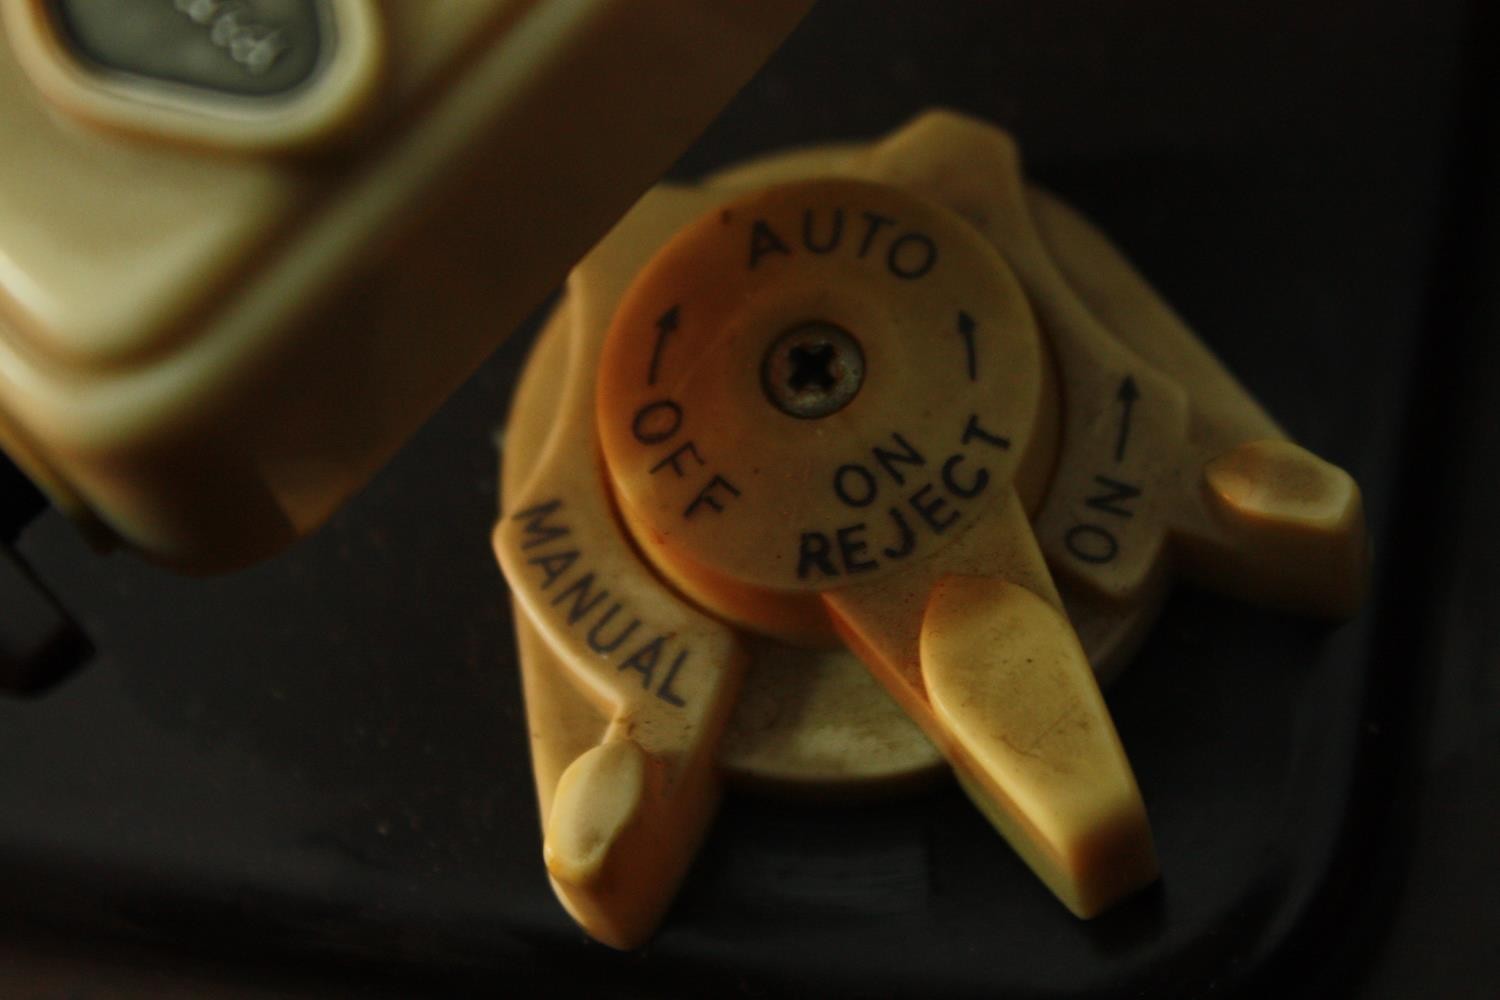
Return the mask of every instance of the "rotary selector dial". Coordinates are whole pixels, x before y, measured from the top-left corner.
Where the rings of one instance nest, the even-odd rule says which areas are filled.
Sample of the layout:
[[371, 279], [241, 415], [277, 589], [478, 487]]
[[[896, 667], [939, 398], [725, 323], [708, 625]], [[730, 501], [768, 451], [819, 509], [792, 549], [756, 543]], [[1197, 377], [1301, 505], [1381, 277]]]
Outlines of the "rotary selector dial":
[[795, 642], [829, 642], [834, 635], [816, 594], [886, 577], [950, 544], [1008, 492], [1018, 468], [1026, 467], [1034, 484], [1051, 465], [1050, 448], [1032, 448], [1037, 427], [1055, 422], [1037, 330], [1025, 294], [998, 252], [955, 215], [894, 188], [859, 181], [825, 180], [776, 187], [710, 212], [677, 236], [638, 278], [616, 315], [600, 364], [598, 410], [604, 457], [621, 513], [637, 541], [665, 575], [723, 619]]
[[1349, 476], [1290, 442], [1099, 234], [1057, 200], [1025, 185], [1009, 137], [982, 123], [934, 112], [871, 147], [805, 151], [749, 164], [694, 188], [663, 186], [650, 193], [576, 269], [520, 384], [504, 439], [503, 508], [493, 542], [513, 592], [548, 871], [562, 902], [592, 935], [619, 948], [642, 944], [662, 917], [705, 831], [724, 777], [825, 797], [902, 787], [947, 766], [1003, 836], [1069, 910], [1088, 917], [1157, 877], [1156, 857], [1141, 795], [1095, 680], [1121, 665], [1154, 615], [1174, 571], [1249, 599], [1336, 618], [1354, 611], [1364, 588], [1366, 551], [1360, 493]]

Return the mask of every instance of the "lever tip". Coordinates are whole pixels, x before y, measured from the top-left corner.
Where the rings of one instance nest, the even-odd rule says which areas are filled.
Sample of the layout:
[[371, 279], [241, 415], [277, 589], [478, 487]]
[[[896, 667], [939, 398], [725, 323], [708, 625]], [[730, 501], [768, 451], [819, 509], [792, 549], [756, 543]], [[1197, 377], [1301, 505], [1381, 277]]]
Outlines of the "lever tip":
[[1336, 619], [1351, 617], [1363, 601], [1368, 573], [1369, 554], [1362, 497], [1359, 486], [1347, 472], [1288, 440], [1268, 439], [1244, 443], [1206, 462], [1202, 474], [1209, 505], [1246, 556], [1243, 565], [1224, 569], [1239, 579], [1237, 589], [1262, 602]]
[[964, 789], [1046, 885], [1076, 915], [1091, 918], [1127, 894], [1155, 880], [1158, 871], [1150, 828], [1139, 790], [1088, 661], [1066, 617], [1052, 604], [1020, 584], [986, 577], [947, 576], [933, 589], [922, 624], [921, 647], [922, 675]]
[[577, 886], [588, 886], [598, 881], [606, 868], [613, 848], [638, 814], [645, 794], [645, 757], [639, 747], [627, 740], [613, 740], [589, 749], [569, 766], [559, 781], [545, 831], [544, 857], [548, 870], [557, 880]]

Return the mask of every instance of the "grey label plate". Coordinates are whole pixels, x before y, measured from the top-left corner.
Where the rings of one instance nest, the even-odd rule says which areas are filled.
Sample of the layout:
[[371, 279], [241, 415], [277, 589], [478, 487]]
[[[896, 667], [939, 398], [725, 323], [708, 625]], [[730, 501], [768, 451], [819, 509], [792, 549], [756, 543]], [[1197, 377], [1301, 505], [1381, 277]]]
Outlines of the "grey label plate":
[[333, 43], [332, 19], [325, 0], [52, 0], [50, 5], [62, 36], [82, 62], [106, 71], [237, 97], [272, 98], [297, 90], [315, 77]]

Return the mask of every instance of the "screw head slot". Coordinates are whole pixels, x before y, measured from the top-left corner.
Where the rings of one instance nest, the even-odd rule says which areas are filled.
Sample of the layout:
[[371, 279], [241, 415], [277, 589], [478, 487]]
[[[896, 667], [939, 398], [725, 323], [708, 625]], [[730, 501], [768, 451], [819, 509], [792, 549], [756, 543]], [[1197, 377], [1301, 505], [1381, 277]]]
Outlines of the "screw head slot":
[[857, 340], [843, 328], [824, 320], [814, 320], [791, 327], [771, 343], [762, 362], [762, 385], [768, 400], [782, 412], [799, 419], [816, 419], [828, 416], [844, 408], [859, 392], [865, 374], [864, 355]]

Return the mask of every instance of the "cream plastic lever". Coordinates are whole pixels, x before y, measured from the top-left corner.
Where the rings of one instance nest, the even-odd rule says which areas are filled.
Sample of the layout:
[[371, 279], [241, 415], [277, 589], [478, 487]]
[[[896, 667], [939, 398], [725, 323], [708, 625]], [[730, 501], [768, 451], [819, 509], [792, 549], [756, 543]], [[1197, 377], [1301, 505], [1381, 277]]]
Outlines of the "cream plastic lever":
[[[708, 214], [674, 238], [635, 280], [616, 313], [600, 362], [598, 415], [605, 462], [624, 522], [660, 571], [721, 618], [796, 642], [818, 642], [839, 633], [966, 780], [964, 786], [1068, 907], [1086, 917], [1156, 876], [1144, 806], [1080, 644], [1067, 621], [1013, 483], [1032, 493], [1053, 458], [1057, 403], [1025, 292], [995, 248], [948, 211], [888, 186], [833, 179], [788, 185], [741, 198]], [[963, 595], [990, 594], [995, 613], [977, 613]]]
[[1348, 474], [1292, 443], [1100, 233], [1059, 200], [1025, 184], [1016, 145], [1000, 130], [961, 116], [938, 112], [925, 116], [869, 151], [855, 167], [863, 175], [901, 185], [958, 210], [1003, 252], [1026, 287], [1056, 358], [1064, 399], [1063, 442], [1045, 504], [1036, 517], [1036, 533], [1054, 569], [1120, 611], [1120, 607], [1153, 608], [1172, 568], [1225, 593], [1303, 613], [1338, 619], [1352, 615], [1363, 599], [1368, 554], [1360, 491]]
[[719, 796], [717, 746], [747, 658], [729, 629], [690, 606], [649, 573], [616, 523], [608, 491], [595, 466], [594, 367], [583, 360], [597, 354], [604, 326], [596, 319], [616, 293], [609, 274], [626, 270], [601, 247], [574, 275], [567, 338], [552, 338], [543, 347], [518, 391], [508, 436], [543, 447], [506, 466], [505, 512], [494, 530], [494, 544], [518, 605], [529, 712], [545, 714], [541, 725], [533, 724], [533, 757], [545, 826], [544, 857], [559, 897], [578, 921], [603, 942], [625, 949], [642, 943], [660, 920], [705, 831]]
[[[731, 172], [699, 188], [658, 188], [579, 266], [523, 380], [505, 436], [504, 512], [494, 542], [514, 592], [548, 866], [566, 906], [595, 937], [626, 948], [650, 934], [705, 828], [721, 767], [743, 775], [736, 696], [743, 679], [758, 705], [794, 705], [852, 652], [958, 776], [965, 789], [1043, 882], [1075, 913], [1089, 917], [1156, 877], [1157, 863], [1142, 798], [1094, 676], [1119, 664], [1155, 611], [1174, 567], [1232, 592], [1318, 614], [1349, 614], [1361, 593], [1366, 552], [1358, 490], [1346, 474], [1291, 443], [1094, 230], [1049, 196], [1024, 186], [1009, 138], [984, 124], [936, 112], [866, 149], [801, 152]], [[915, 736], [907, 773], [939, 759]], [[770, 724], [787, 743], [820, 718]], [[783, 659], [808, 668], [763, 681]]]

